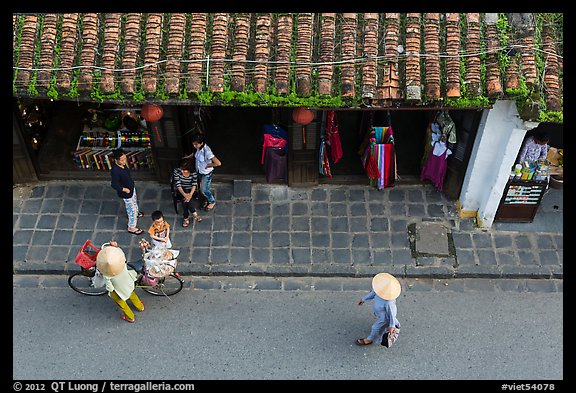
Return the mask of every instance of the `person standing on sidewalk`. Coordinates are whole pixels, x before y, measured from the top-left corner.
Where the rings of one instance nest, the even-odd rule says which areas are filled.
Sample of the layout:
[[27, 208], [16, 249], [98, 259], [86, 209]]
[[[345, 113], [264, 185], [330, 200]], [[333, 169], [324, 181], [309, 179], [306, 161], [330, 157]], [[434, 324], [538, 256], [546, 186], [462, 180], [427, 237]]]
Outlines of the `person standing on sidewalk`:
[[119, 197], [123, 199], [125, 205], [128, 218], [128, 232], [132, 234], [139, 235], [144, 232], [136, 226], [138, 217], [141, 217], [145, 214], [139, 210], [134, 180], [131, 177], [129, 169], [127, 165], [127, 158], [125, 152], [121, 149], [115, 149], [112, 154], [113, 156], [114, 162], [110, 171], [111, 177], [111, 187], [115, 189]]
[[365, 296], [359, 300], [358, 305], [362, 305], [365, 301], [373, 300], [373, 314], [376, 319], [372, 326], [370, 334], [367, 338], [361, 338], [356, 340], [356, 345], [370, 345], [375, 341], [380, 343], [386, 330], [391, 334], [400, 329], [400, 323], [396, 317], [397, 312], [396, 299], [401, 294], [401, 284], [396, 278], [388, 273], [380, 273], [373, 277], [372, 284], [372, 290]]
[[210, 189], [212, 180], [212, 176], [214, 168], [220, 166], [221, 164], [220, 160], [216, 157], [205, 141], [205, 135], [201, 133], [195, 133], [192, 139], [192, 143], [196, 151], [194, 156], [195, 156], [196, 169], [199, 177], [200, 189], [201, 194], [207, 199], [207, 203], [203, 210], [209, 211], [213, 210], [215, 206], [215, 199]]
[[104, 247], [98, 254], [96, 258], [96, 264], [98, 271], [104, 276], [107, 293], [116, 303], [122, 312], [121, 317], [124, 320], [131, 323], [135, 322], [135, 315], [126, 301], [129, 299], [139, 312], [144, 311], [144, 305], [135, 292], [135, 280], [138, 274], [133, 270], [128, 270], [127, 267], [125, 254], [115, 241], [111, 241], [109, 246]]

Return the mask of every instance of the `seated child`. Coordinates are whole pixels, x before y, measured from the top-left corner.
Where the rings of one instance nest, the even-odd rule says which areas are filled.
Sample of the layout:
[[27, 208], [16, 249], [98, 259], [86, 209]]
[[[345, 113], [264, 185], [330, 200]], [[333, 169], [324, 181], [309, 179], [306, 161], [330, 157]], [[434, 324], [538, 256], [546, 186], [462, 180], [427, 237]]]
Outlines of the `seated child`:
[[169, 237], [170, 233], [170, 226], [164, 219], [162, 211], [156, 210], [151, 215], [153, 222], [148, 231], [151, 237], [153, 247], [164, 247], [169, 249], [172, 248], [172, 245]]

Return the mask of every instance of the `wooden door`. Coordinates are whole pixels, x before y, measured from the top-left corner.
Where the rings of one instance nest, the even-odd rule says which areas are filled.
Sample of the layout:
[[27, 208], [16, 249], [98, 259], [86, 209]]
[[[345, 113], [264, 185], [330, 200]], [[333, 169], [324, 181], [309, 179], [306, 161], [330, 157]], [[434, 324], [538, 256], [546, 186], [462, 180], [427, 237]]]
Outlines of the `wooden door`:
[[13, 184], [17, 184], [37, 181], [38, 180], [35, 168], [30, 157], [29, 151], [21, 129], [21, 123], [15, 113], [13, 111], [13, 150], [12, 154], [13, 164]]
[[453, 110], [448, 112], [455, 124], [457, 140], [452, 153], [447, 159], [447, 168], [445, 176], [443, 189], [446, 196], [450, 199], [455, 200], [459, 198], [464, 178], [477, 132], [481, 117], [483, 111], [461, 110]]
[[173, 170], [178, 164], [182, 156], [178, 135], [179, 120], [176, 108], [169, 106], [163, 106], [164, 115], [158, 122], [148, 123], [153, 149], [152, 148], [155, 165], [155, 171], [158, 181], [162, 183], [169, 183], [171, 174]]
[[318, 184], [319, 171], [318, 170], [318, 161], [319, 121], [317, 118], [306, 126], [293, 123], [288, 127], [289, 140], [288, 173], [288, 182], [289, 186], [313, 186]]

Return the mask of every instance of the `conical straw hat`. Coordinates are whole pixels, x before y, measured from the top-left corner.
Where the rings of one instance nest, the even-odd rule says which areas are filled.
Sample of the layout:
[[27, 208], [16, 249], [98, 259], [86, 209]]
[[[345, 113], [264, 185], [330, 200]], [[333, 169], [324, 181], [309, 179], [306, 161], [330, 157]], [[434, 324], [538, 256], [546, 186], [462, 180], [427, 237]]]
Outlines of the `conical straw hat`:
[[115, 276], [123, 270], [125, 265], [126, 259], [124, 252], [118, 247], [111, 246], [107, 246], [100, 251], [97, 256], [97, 268], [102, 274], [110, 277]]
[[388, 273], [380, 273], [373, 277], [372, 283], [372, 287], [375, 293], [380, 297], [386, 300], [391, 300], [395, 299], [400, 295], [401, 291], [401, 284], [395, 277]]

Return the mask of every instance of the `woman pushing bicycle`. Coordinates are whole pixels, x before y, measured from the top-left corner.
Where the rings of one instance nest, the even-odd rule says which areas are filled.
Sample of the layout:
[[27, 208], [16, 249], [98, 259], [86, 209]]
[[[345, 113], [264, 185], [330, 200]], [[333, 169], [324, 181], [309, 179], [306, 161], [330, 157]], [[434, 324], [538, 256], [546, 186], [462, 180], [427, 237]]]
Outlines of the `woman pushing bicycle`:
[[98, 254], [96, 258], [96, 266], [105, 279], [105, 285], [109, 295], [116, 303], [122, 312], [121, 317], [124, 320], [131, 323], [135, 322], [135, 317], [133, 312], [127, 302], [128, 298], [138, 311], [144, 311], [144, 305], [137, 295], [134, 290], [137, 273], [133, 270], [128, 270], [127, 267], [125, 254], [115, 241], [111, 241], [108, 246], [103, 248]]

